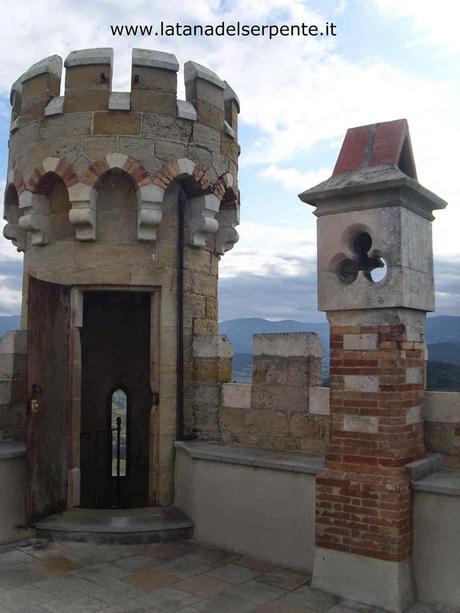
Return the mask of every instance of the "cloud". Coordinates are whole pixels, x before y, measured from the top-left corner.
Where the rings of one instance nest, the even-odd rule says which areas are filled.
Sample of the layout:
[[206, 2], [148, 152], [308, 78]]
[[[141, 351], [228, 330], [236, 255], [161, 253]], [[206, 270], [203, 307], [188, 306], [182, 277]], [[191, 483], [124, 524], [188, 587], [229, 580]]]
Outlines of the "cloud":
[[[248, 272], [244, 272], [235, 277], [221, 279], [219, 286], [220, 321], [244, 317], [259, 317], [281, 319], [295, 319], [305, 321], [320, 321], [325, 317], [316, 310], [316, 268], [314, 260], [303, 258], [295, 258], [296, 274], [287, 275], [274, 271], [267, 271], [264, 275]], [[294, 264], [291, 258], [287, 266]]]
[[435, 9], [432, 0], [385, 0], [375, 0], [376, 7], [387, 17], [405, 19], [409, 21], [412, 37], [408, 37], [409, 44], [430, 44], [438, 48], [441, 55], [457, 55], [460, 51], [460, 39], [458, 35], [458, 21], [455, 17], [458, 13], [458, 0], [436, 0]]
[[315, 171], [308, 171], [302, 172], [294, 168], [281, 168], [273, 164], [261, 170], [260, 175], [268, 180], [279, 183], [284, 189], [290, 193], [300, 192], [325, 180], [331, 175], [331, 170], [327, 168], [322, 168]]
[[311, 258], [316, 256], [316, 234], [313, 229], [283, 228], [249, 222], [245, 222], [238, 228], [240, 235], [240, 241], [234, 249], [223, 257], [220, 264], [219, 275], [221, 279], [236, 278], [243, 274], [262, 276], [270, 275], [296, 277], [305, 267], [305, 262], [302, 258]]
[[[436, 17], [430, 0], [374, 0], [375, 11], [399, 29], [406, 29], [412, 42], [435, 45], [449, 69], [424, 74], [392, 65], [386, 54], [387, 41], [382, 42], [381, 54], [352, 61], [347, 48], [342, 47], [341, 38], [282, 38], [271, 40], [259, 38], [115, 38], [110, 35], [110, 24], [154, 24], [159, 22], [210, 23], [243, 21], [249, 23], [318, 23], [333, 18], [346, 30], [348, 2], [306, 2], [299, 0], [268, 0], [262, 3], [251, 0], [186, 0], [179, 6], [154, 0], [133, 0], [127, 4], [112, 0], [100, 2], [61, 0], [47, 0], [38, 7], [36, 1], [24, 0], [19, 11], [16, 0], [3, 0], [0, 55], [7, 60], [0, 63], [0, 94], [7, 95], [13, 81], [35, 61], [56, 52], [64, 57], [73, 49], [108, 45], [115, 48], [114, 90], [129, 90], [131, 47], [154, 48], [175, 53], [182, 64], [190, 58], [210, 67], [231, 84], [241, 99], [240, 136], [250, 133], [239, 160], [249, 182], [260, 183], [270, 199], [270, 184], [280, 184], [293, 198], [279, 203], [278, 213], [253, 222], [244, 222], [239, 229], [241, 241], [221, 262], [222, 295], [248, 308], [279, 311], [305, 308], [314, 310], [309, 291], [301, 288], [306, 279], [314, 279], [315, 230], [280, 226], [279, 219], [291, 215], [290, 204], [298, 192], [316, 184], [330, 173], [347, 127], [407, 116], [409, 121], [420, 182], [451, 202], [446, 212], [439, 212], [434, 227], [435, 253], [443, 256], [451, 268], [437, 266], [440, 308], [460, 308], [455, 290], [458, 274], [454, 256], [459, 256], [460, 190], [457, 178], [457, 144], [452, 135], [460, 132], [458, 105], [460, 90], [459, 81], [450, 78], [459, 44], [455, 19], [439, 19], [440, 12], [448, 16], [457, 3], [438, 1]], [[0, 238], [0, 261], [19, 261], [21, 256]], [[18, 296], [5, 278], [5, 298], [0, 309], [13, 308]], [[243, 194], [243, 218], [251, 206]], [[253, 282], [260, 295], [250, 289]], [[0, 121], [7, 122], [0, 111]], [[315, 156], [322, 149], [323, 157]], [[183, 84], [179, 95], [184, 96]]]
[[[314, 322], [324, 320], [324, 315], [317, 311], [316, 259], [312, 257], [289, 258], [288, 266], [292, 266], [295, 260], [295, 274], [285, 275], [276, 270], [266, 270], [264, 275], [246, 269], [236, 276], [225, 277], [220, 280], [219, 293], [220, 317], [221, 321], [243, 317], [257, 317], [287, 319]], [[456, 260], [444, 258], [436, 261], [436, 315], [460, 315], [460, 280], [458, 274], [458, 264]]]

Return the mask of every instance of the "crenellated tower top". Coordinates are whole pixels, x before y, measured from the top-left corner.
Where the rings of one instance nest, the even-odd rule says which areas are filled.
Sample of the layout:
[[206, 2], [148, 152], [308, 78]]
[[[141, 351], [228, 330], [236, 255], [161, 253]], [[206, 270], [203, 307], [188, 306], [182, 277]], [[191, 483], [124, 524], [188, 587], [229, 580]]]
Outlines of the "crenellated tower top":
[[69, 202], [68, 220], [73, 228], [75, 241], [98, 241], [98, 219], [96, 203], [104, 175], [119, 170], [127, 174], [136, 191], [137, 207], [136, 240], [152, 243], [156, 257], [158, 233], [162, 220], [164, 191], [177, 179], [189, 198], [187, 210], [188, 241], [191, 246], [208, 248], [220, 255], [232, 247], [238, 238], [235, 227], [239, 222], [239, 200], [237, 186], [237, 167], [239, 148], [237, 141], [239, 102], [232, 88], [209, 69], [190, 61], [184, 65], [186, 100], [177, 100], [177, 74], [179, 63], [173, 54], [143, 49], [132, 49], [131, 92], [112, 92], [113, 50], [108, 47], [73, 51], [65, 58], [64, 95], [60, 96], [63, 61], [58, 55], [50, 56], [31, 66], [12, 86], [11, 95], [12, 112], [9, 167], [5, 203], [6, 235], [22, 252], [31, 247], [44, 247], [54, 240], [49, 221], [53, 215], [49, 197], [57, 179], [65, 185]]

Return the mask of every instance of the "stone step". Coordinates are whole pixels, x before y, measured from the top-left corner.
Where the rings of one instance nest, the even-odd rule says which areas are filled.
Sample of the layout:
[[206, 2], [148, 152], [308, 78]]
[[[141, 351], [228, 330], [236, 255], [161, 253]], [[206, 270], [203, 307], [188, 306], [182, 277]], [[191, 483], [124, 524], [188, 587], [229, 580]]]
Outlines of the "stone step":
[[183, 512], [173, 507], [148, 507], [135, 509], [90, 509], [76, 508], [54, 514], [37, 522], [35, 528], [38, 537], [50, 539], [60, 539], [76, 541], [113, 544], [142, 544], [192, 538], [193, 530], [193, 524]]

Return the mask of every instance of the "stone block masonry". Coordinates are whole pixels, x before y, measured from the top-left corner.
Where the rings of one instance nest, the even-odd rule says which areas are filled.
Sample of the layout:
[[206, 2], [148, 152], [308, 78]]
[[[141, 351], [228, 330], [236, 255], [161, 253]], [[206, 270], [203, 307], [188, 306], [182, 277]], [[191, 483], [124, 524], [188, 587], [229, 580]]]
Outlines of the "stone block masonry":
[[319, 338], [314, 333], [289, 333], [285, 334], [260, 334], [254, 336], [253, 381], [252, 386], [236, 385], [235, 393], [231, 393], [232, 386], [227, 386], [223, 395], [221, 418], [223, 441], [269, 449], [300, 451], [304, 453], [324, 453], [328, 439], [329, 419], [327, 415], [312, 414], [310, 410], [310, 390], [321, 383], [321, 369], [323, 350]]

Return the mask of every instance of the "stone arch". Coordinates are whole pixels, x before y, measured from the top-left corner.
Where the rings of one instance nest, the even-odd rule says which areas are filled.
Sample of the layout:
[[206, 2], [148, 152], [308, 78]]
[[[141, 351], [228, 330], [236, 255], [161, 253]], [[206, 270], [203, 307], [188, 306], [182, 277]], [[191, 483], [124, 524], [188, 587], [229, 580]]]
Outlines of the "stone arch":
[[19, 195], [19, 205], [23, 212], [19, 221], [20, 227], [31, 236], [31, 244], [35, 246], [47, 244], [47, 220], [49, 213], [49, 196], [58, 178], [65, 186], [70, 200], [70, 190], [78, 181], [78, 177], [69, 162], [56, 157], [47, 157], [39, 166], [35, 168], [31, 176], [25, 183], [24, 188]]
[[[154, 177], [153, 183], [164, 192], [174, 180], [180, 180], [189, 198], [187, 209], [189, 217], [189, 242], [192, 246], [203, 247], [210, 236], [214, 236], [217, 253], [223, 253], [230, 248], [238, 239], [238, 235], [233, 227], [239, 223], [239, 214], [238, 199], [234, 197], [233, 184], [233, 176], [229, 173], [225, 173], [215, 183], [211, 183], [199, 165], [187, 158], [181, 158], [169, 161]], [[228, 204], [222, 209], [222, 204], [226, 196]]]
[[40, 166], [36, 167], [26, 186], [27, 190], [34, 193], [45, 193], [48, 191], [48, 187], [46, 179], [55, 175], [59, 177], [64, 183], [68, 190], [78, 182], [78, 178], [71, 164], [65, 160], [55, 157], [49, 157], [42, 161]]
[[129, 173], [117, 166], [105, 171], [97, 180], [93, 187], [96, 193], [94, 197], [95, 203], [96, 239], [106, 242], [114, 242], [118, 244], [131, 243], [138, 238], [137, 229], [137, 221], [139, 209], [139, 189]]
[[163, 191], [154, 185], [146, 169], [137, 161], [123, 154], [117, 153], [109, 153], [104, 158], [92, 162], [81, 176], [76, 184], [72, 186], [69, 193], [72, 204], [70, 215], [70, 221], [76, 226], [77, 240], [96, 240], [96, 202], [100, 181], [104, 175], [111, 170], [116, 169], [123, 171], [128, 175], [136, 188], [138, 208], [137, 215], [137, 239], [143, 241], [155, 241], [157, 237], [157, 230], [162, 218], [162, 209]]

